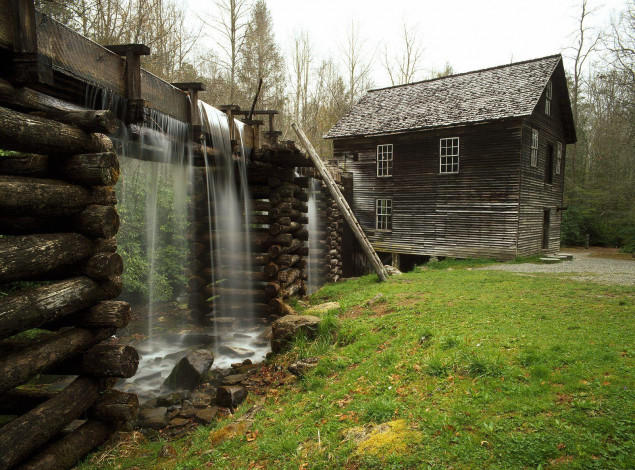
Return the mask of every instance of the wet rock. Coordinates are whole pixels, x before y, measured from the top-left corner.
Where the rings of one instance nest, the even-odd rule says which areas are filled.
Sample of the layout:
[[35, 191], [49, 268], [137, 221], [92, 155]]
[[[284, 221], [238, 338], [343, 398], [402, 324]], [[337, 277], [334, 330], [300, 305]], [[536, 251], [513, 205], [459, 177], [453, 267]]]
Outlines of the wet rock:
[[262, 364], [232, 364], [232, 374], [244, 374], [260, 369], [262, 366]]
[[139, 411], [137, 423], [137, 427], [159, 430], [168, 425], [167, 407], [158, 407], [156, 408], [144, 408]]
[[222, 379], [222, 385], [236, 385], [240, 383], [246, 379], [247, 378], [247, 374], [234, 374], [226, 377]]
[[214, 360], [213, 354], [207, 350], [196, 350], [185, 357], [178, 362], [164, 383], [165, 386], [170, 389], [184, 389], [191, 390], [195, 389], [197, 385], [202, 382], [204, 375], [209, 371]]
[[212, 401], [213, 394], [211, 394], [201, 391], [197, 391], [192, 394], [190, 400], [193, 407], [200, 408], [204, 408], [210, 405]]
[[176, 418], [170, 420], [169, 424], [172, 426], [177, 427], [186, 425], [190, 423], [190, 421], [188, 419], [176, 417]]
[[292, 341], [297, 334], [301, 331], [305, 332], [308, 337], [313, 337], [317, 331], [318, 326], [321, 321], [319, 317], [308, 315], [287, 315], [276, 320], [272, 325], [272, 331], [271, 346], [273, 352], [279, 352], [287, 344]]
[[161, 406], [170, 407], [174, 405], [180, 404], [186, 400], [190, 398], [190, 392], [186, 390], [180, 391], [157, 397], [156, 400], [157, 406]]
[[198, 422], [205, 425], [209, 424], [213, 421], [216, 416], [218, 412], [218, 407], [212, 406], [207, 408], [194, 410], [194, 417], [196, 420]]
[[257, 348], [264, 348], [268, 346], [269, 346], [269, 341], [265, 339], [258, 339], [256, 340], [251, 342], [250, 345]]
[[341, 308], [339, 302], [328, 302], [326, 303], [320, 304], [312, 307], [306, 310], [306, 314], [324, 314], [332, 310]]
[[224, 355], [234, 358], [245, 358], [253, 356], [256, 353], [252, 350], [240, 347], [228, 346], [224, 345], [219, 348], [218, 353]]
[[246, 334], [240, 333], [234, 333], [233, 337], [239, 339], [244, 339], [251, 338], [251, 336]]
[[164, 358], [164, 360], [169, 361], [175, 361], [175, 362], [181, 359], [187, 355], [191, 350], [183, 350], [178, 352], [167, 354]]
[[156, 398], [152, 398], [142, 403], [141, 407], [144, 408], [156, 408], [158, 405], [158, 401]]
[[289, 372], [290, 372], [296, 376], [301, 377], [305, 375], [308, 371], [315, 368], [319, 362], [319, 358], [315, 357], [311, 357], [292, 363], [288, 368]]
[[243, 386], [236, 385], [234, 386], [222, 386], [218, 388], [217, 392], [216, 401], [218, 405], [229, 408], [234, 408], [244, 401], [247, 396], [247, 389]]

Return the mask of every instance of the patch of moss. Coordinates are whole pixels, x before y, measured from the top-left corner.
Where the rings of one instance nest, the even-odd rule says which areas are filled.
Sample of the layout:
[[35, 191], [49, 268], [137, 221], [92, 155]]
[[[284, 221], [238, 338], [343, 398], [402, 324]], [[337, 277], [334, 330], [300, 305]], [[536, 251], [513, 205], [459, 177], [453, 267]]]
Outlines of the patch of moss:
[[[372, 427], [369, 434], [358, 442], [356, 453], [361, 456], [366, 456], [383, 457], [395, 454], [402, 455], [406, 455], [410, 453], [413, 448], [411, 444], [419, 438], [419, 434], [409, 429], [405, 420], [396, 420]], [[362, 430], [355, 431], [351, 430], [353, 435], [360, 436]]]

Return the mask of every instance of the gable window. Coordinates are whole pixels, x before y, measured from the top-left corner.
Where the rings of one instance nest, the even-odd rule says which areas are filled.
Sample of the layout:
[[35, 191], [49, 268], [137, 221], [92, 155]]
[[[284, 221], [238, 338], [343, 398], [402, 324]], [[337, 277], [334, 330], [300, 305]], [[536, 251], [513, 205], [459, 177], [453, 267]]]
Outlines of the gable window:
[[562, 154], [563, 146], [561, 142], [558, 142], [557, 145], [556, 153], [555, 168], [555, 173], [559, 175], [561, 172], [562, 158]]
[[376, 230], [392, 230], [392, 199], [376, 199]]
[[451, 174], [459, 172], [459, 137], [454, 137], [450, 138], [440, 138], [440, 168], [439, 172], [442, 174]]
[[552, 83], [553, 82], [549, 81], [546, 88], [545, 110], [545, 115], [551, 115], [552, 90]]
[[537, 166], [538, 158], [538, 145], [539, 135], [538, 130], [534, 129], [532, 129], [531, 148], [531, 160], [530, 162], [532, 167], [536, 167]]
[[377, 146], [377, 177], [389, 177], [393, 175], [393, 144], [384, 144]]

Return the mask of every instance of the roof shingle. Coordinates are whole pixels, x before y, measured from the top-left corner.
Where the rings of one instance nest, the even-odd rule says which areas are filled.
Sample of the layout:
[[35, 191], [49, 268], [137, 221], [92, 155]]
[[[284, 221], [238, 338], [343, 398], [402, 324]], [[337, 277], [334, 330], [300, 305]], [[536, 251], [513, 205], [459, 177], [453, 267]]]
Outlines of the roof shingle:
[[414, 130], [527, 116], [531, 115], [548, 81], [561, 59], [560, 54], [542, 58], [410, 84], [371, 90], [345, 115], [330, 129], [324, 138], [336, 138], [396, 133]]

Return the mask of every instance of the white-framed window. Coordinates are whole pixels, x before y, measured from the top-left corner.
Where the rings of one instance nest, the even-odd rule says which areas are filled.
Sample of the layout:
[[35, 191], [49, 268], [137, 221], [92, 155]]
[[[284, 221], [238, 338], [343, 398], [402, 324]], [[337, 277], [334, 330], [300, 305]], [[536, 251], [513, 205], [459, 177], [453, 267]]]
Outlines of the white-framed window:
[[389, 177], [393, 175], [393, 144], [383, 144], [377, 146], [377, 177]]
[[563, 146], [561, 142], [557, 142], [556, 154], [555, 167], [555, 173], [559, 175], [561, 173], [562, 157]]
[[459, 172], [459, 137], [453, 137], [449, 138], [440, 138], [440, 168], [439, 170], [440, 174], [453, 174]]
[[552, 92], [552, 83], [550, 80], [547, 84], [546, 90], [545, 109], [545, 114], [550, 116], [551, 112]]
[[538, 151], [539, 133], [537, 129], [532, 129], [531, 148], [531, 160], [530, 162], [532, 167], [536, 167], [537, 166], [538, 158]]
[[392, 230], [392, 199], [376, 199], [376, 230]]

